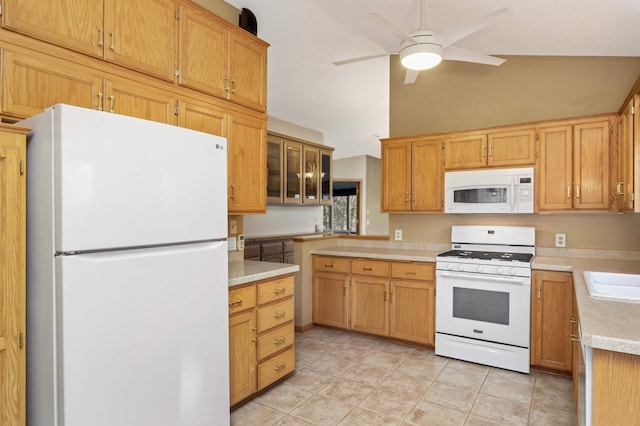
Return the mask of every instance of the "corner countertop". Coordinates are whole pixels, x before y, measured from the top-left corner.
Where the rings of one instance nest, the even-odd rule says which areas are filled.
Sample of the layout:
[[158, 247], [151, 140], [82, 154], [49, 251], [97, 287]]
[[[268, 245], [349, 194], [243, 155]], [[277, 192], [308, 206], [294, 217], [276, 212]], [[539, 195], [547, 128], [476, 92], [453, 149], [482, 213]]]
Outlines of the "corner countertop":
[[279, 263], [244, 260], [232, 261], [228, 263], [228, 270], [229, 278], [228, 283], [229, 287], [275, 277], [290, 274], [299, 271], [299, 266], [294, 264], [287, 264]]
[[[587, 271], [595, 271], [640, 274], [640, 260], [618, 260], [614, 257], [602, 256], [595, 252], [586, 257], [536, 256], [532, 269], [566, 272], [572, 273], [580, 322], [582, 343], [595, 348], [640, 355], [640, 302], [591, 297], [588, 292], [583, 273]], [[362, 257], [389, 260], [435, 262], [438, 254], [446, 250], [429, 250], [350, 246], [332, 246], [324, 248], [311, 250], [311, 254], [348, 257]]]

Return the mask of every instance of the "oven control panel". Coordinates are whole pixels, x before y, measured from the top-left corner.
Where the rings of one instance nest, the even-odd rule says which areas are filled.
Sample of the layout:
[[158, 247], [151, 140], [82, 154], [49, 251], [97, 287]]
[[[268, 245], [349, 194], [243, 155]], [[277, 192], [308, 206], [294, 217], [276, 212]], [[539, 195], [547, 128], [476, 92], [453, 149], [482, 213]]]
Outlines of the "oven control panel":
[[513, 276], [524, 277], [531, 277], [531, 270], [530, 266], [511, 266], [484, 264], [464, 263], [441, 261], [437, 261], [436, 265], [436, 269], [445, 271], [473, 273], [491, 275]]

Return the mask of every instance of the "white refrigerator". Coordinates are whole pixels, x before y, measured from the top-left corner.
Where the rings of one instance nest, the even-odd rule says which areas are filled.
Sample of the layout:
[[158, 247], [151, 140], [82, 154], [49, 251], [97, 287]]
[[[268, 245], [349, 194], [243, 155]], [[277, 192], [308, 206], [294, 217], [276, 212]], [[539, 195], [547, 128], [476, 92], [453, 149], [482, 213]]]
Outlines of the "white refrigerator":
[[27, 140], [27, 424], [34, 426], [214, 425], [229, 424], [227, 208], [226, 194], [227, 156], [226, 139], [191, 130], [104, 112], [59, 104], [19, 124], [33, 128]]

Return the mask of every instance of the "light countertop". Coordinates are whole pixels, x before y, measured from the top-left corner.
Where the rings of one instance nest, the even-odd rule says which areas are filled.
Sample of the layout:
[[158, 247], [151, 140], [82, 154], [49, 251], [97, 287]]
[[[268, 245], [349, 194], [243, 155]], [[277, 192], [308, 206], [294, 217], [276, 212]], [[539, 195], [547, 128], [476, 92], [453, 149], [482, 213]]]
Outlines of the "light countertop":
[[299, 271], [299, 265], [289, 264], [244, 260], [232, 261], [228, 263], [229, 272], [229, 278], [228, 283], [229, 287], [284, 275], [290, 274]]
[[[597, 271], [640, 274], [640, 260], [616, 260], [592, 253], [593, 258], [582, 257], [538, 256], [534, 260], [533, 269], [567, 272], [572, 272], [580, 321], [582, 340], [584, 344], [596, 348], [640, 355], [640, 302], [613, 300], [589, 296], [583, 274], [584, 271]], [[438, 254], [446, 250], [420, 250], [372, 247], [331, 246], [326, 248], [312, 250], [311, 254], [350, 257], [362, 257], [389, 260], [435, 262]]]

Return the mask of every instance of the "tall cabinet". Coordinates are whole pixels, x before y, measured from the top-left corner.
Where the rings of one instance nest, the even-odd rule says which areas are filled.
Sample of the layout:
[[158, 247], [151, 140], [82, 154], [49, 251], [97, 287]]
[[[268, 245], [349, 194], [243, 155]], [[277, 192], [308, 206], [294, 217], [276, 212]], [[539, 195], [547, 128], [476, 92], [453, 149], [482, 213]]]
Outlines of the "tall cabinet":
[[26, 352], [25, 343], [26, 311], [26, 274], [25, 270], [26, 256], [26, 202], [25, 198], [26, 184], [26, 134], [29, 130], [23, 127], [0, 124], [0, 409], [0, 424], [5, 425], [25, 425]]

